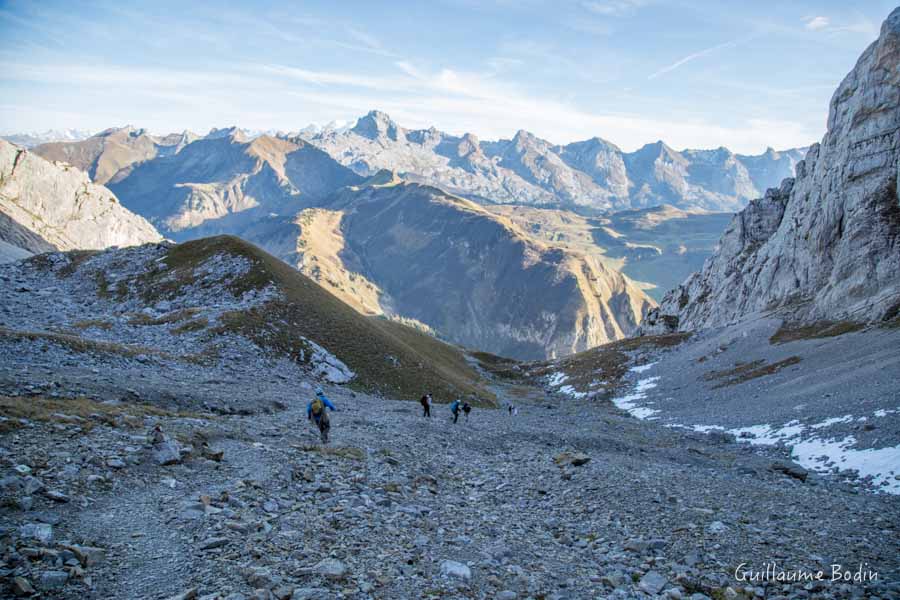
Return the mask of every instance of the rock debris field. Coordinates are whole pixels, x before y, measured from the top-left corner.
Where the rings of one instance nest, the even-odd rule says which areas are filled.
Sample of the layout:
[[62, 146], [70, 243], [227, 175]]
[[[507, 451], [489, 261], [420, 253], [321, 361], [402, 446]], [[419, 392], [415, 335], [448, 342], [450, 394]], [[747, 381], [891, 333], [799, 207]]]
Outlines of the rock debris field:
[[[117, 289], [131, 263], [90, 262], [73, 276], [48, 276], [67, 266], [0, 266], [0, 596], [78, 599], [410, 599], [755, 598], [894, 598], [900, 596], [900, 504], [897, 496], [877, 494], [792, 464], [784, 447], [752, 447], [716, 430], [705, 434], [636, 419], [603, 398], [560, 398], [529, 382], [492, 381], [499, 405], [513, 401], [519, 414], [479, 406], [453, 426], [445, 398], [436, 397], [433, 419], [422, 418], [420, 405], [325, 384], [325, 391], [340, 410], [332, 414], [332, 443], [323, 446], [304, 415], [320, 368], [267, 355], [240, 335], [215, 338], [215, 361], [191, 359], [206, 341], [183, 323], [216, 322], [222, 311], [261, 301], [258, 297], [220, 298], [198, 283], [187, 304], [143, 307], [126, 288], [107, 298], [96, 289]], [[822, 581], [752, 581], [741, 573], [822, 572]], [[678, 347], [627, 351], [630, 365], [646, 365], [685, 350]], [[216, 278], [226, 280], [242, 268], [210, 261]], [[110, 280], [87, 287], [99, 263]], [[633, 390], [642, 374], [630, 371], [621, 391]], [[198, 307], [185, 320], [168, 323], [168, 315]], [[150, 262], [161, 249], [134, 249]], [[850, 581], [831, 581], [834, 563]], [[113, 261], [114, 253], [95, 255], [92, 261]]]

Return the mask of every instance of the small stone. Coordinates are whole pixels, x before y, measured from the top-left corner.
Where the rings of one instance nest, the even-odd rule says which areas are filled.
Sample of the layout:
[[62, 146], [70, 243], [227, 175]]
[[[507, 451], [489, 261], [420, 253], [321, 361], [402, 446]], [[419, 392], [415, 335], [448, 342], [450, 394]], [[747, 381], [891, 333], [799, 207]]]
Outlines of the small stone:
[[193, 600], [197, 598], [198, 593], [197, 588], [191, 588], [179, 594], [177, 594], [166, 599], [167, 600]]
[[69, 576], [67, 572], [63, 571], [45, 571], [40, 574], [39, 585], [42, 590], [56, 590], [65, 586]]
[[13, 580], [13, 591], [16, 596], [29, 596], [35, 593], [34, 588], [28, 580], [20, 576], [16, 576]]
[[202, 452], [202, 456], [207, 459], [216, 462], [221, 462], [224, 457], [224, 450], [213, 450], [206, 447]]
[[707, 532], [715, 534], [722, 533], [727, 530], [727, 526], [723, 522], [719, 521], [714, 521], [707, 526]]
[[102, 548], [90, 546], [68, 546], [67, 548], [73, 552], [75, 556], [82, 566], [89, 567], [99, 564], [105, 560], [105, 550]]
[[668, 582], [668, 580], [661, 574], [655, 571], [650, 571], [641, 578], [639, 585], [640, 589], [645, 592], [654, 595], [659, 594]]
[[21, 475], [27, 475], [31, 474], [32, 470], [29, 466], [22, 464], [14, 466], [14, 470]]
[[106, 465], [111, 468], [116, 469], [121, 469], [126, 467], [126, 463], [119, 458], [111, 458], [106, 461]]
[[47, 490], [44, 494], [46, 497], [56, 502], [63, 503], [69, 502], [69, 497], [65, 494], [57, 490]]
[[791, 477], [805, 482], [809, 474], [808, 470], [796, 464], [778, 461], [770, 464], [770, 469], [777, 472], [780, 472]]
[[222, 537], [216, 537], [207, 539], [200, 543], [199, 548], [201, 550], [208, 550], [218, 548], [224, 546], [228, 544], [228, 538]]
[[44, 544], [47, 544], [51, 542], [53, 538], [53, 530], [51, 525], [42, 523], [30, 523], [23, 525], [20, 529], [20, 535], [24, 538], [31, 539], [35, 539]]
[[518, 598], [518, 594], [511, 590], [503, 590], [496, 595], [496, 600], [515, 600]]
[[338, 560], [329, 558], [330, 559], [324, 559], [315, 566], [315, 572], [329, 579], [341, 579], [346, 575], [347, 569], [343, 562]]
[[181, 462], [182, 458], [180, 448], [177, 443], [170, 440], [165, 440], [156, 445], [154, 456], [157, 463], [162, 466], [177, 464]]
[[471, 571], [467, 565], [455, 561], [445, 560], [440, 563], [440, 572], [443, 577], [455, 578], [468, 581], [471, 577]]

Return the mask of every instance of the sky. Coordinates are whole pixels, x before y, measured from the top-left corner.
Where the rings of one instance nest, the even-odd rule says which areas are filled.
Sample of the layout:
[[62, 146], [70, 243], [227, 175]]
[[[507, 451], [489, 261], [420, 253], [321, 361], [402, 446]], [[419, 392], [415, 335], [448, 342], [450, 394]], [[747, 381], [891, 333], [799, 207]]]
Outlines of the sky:
[[743, 154], [808, 145], [824, 135], [830, 96], [865, 48], [876, 39], [881, 22], [895, 6], [881, 0], [716, 2], [701, 0], [481, 0], [270, 2], [214, 3], [159, 0], [154, 2], [0, 0], [0, 133], [69, 128], [96, 130], [129, 124], [158, 133], [187, 130], [203, 133], [214, 127], [237, 126], [253, 130], [296, 130], [312, 123], [351, 121], [376, 108], [407, 128], [434, 127], [455, 134], [470, 132], [483, 139], [510, 138], [521, 128], [557, 144], [599, 136], [629, 151], [660, 139], [677, 149], [726, 147]]

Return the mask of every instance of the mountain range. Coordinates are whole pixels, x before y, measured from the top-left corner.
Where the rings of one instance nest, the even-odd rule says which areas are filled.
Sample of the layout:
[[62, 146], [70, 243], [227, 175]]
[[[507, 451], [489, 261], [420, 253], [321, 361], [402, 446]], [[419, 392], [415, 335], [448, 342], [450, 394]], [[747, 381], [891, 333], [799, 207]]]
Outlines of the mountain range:
[[[667, 290], [703, 264], [729, 217], [715, 211], [738, 209], [769, 183], [793, 172], [800, 150], [741, 156], [724, 149], [675, 151], [660, 141], [628, 154], [598, 137], [560, 147], [521, 130], [513, 139], [482, 142], [469, 133], [459, 138], [434, 129], [406, 130], [381, 112], [372, 111], [351, 126], [306, 128], [295, 133], [254, 133], [234, 127], [214, 130], [201, 137], [189, 132], [159, 136], [135, 127], [113, 128], [82, 140], [39, 144], [27, 155], [64, 172], [86, 172], [96, 193], [115, 199], [123, 224], [146, 218], [152, 228], [105, 245], [124, 245], [156, 240], [160, 234], [181, 242], [217, 234], [236, 234], [281, 258], [364, 314], [383, 315], [425, 330], [454, 343], [520, 359], [542, 359], [566, 355], [630, 335]], [[46, 237], [47, 247], [29, 238], [27, 251], [98, 247], [99, 232], [88, 226], [79, 228], [91, 240], [59, 239], [22, 216], [9, 215], [7, 243], [21, 248], [28, 233]]]
[[93, 135], [90, 131], [77, 129], [50, 129], [42, 132], [37, 131], [0, 135], [0, 139], [3, 139], [20, 147], [27, 148], [50, 142], [69, 142], [80, 141]]
[[421, 130], [406, 130], [383, 112], [373, 111], [358, 120], [354, 128], [330, 128], [307, 135], [307, 139], [359, 174], [369, 175], [386, 168], [465, 197], [480, 201], [548, 206], [591, 212], [639, 208], [665, 203], [687, 209], [734, 211], [793, 173], [794, 166], [806, 149], [791, 149], [779, 153], [770, 148], [758, 156], [737, 155], [726, 149], [676, 151], [660, 140], [628, 154], [609, 142], [597, 137], [584, 141], [557, 146], [521, 129], [511, 140], [481, 141], [471, 133], [456, 137], [433, 128]]
[[303, 140], [323, 150], [338, 162], [365, 178], [383, 169], [395, 170], [409, 180], [430, 184], [455, 194], [484, 203], [507, 203], [566, 208], [592, 214], [668, 204], [684, 209], [734, 212], [793, 174], [794, 167], [806, 151], [802, 148], [776, 151], [770, 148], [760, 155], [738, 155], [726, 149], [676, 151], [660, 140], [629, 153], [598, 137], [558, 146], [522, 130], [509, 140], [481, 141], [473, 134], [455, 136], [433, 128], [417, 130], [404, 129], [383, 112], [373, 110], [351, 126], [306, 127], [294, 133], [252, 132], [231, 127], [200, 136], [187, 132], [157, 136], [131, 126], [107, 130], [87, 139], [35, 145], [35, 151], [47, 159], [65, 161], [90, 173], [96, 183], [127, 179], [131, 165], [172, 155], [194, 141], [237, 136], [246, 142], [261, 138], [274, 138], [294, 143]]

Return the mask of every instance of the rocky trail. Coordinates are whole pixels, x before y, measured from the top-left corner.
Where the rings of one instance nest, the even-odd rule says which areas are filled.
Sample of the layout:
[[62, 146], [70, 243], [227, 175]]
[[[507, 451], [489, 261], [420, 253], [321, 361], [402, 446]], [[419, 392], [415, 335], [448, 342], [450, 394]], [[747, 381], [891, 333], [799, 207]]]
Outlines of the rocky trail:
[[[514, 392], [519, 414], [480, 408], [454, 426], [446, 406], [436, 405], [432, 419], [422, 418], [418, 404], [387, 400], [335, 387], [325, 390], [337, 405], [330, 444], [321, 446], [304, 413], [309, 387], [294, 388], [283, 411], [252, 415], [174, 414], [109, 416], [99, 411], [123, 404], [96, 402], [83, 418], [57, 413], [6, 425], [0, 441], [5, 504], [2, 509], [3, 571], [10, 592], [25, 595], [32, 586], [46, 598], [418, 598], [754, 598], [897, 597], [899, 507], [896, 496], [865, 494], [806, 473], [803, 481], [774, 467], [778, 458], [720, 436], [670, 429], [629, 417], [607, 402], [551, 401], [538, 390], [496, 384], [498, 392]], [[854, 572], [860, 563], [879, 574], [877, 582], [763, 584], [735, 581], [738, 564], [761, 570], [769, 560], [784, 568], [824, 569], [830, 578], [832, 562]]]

